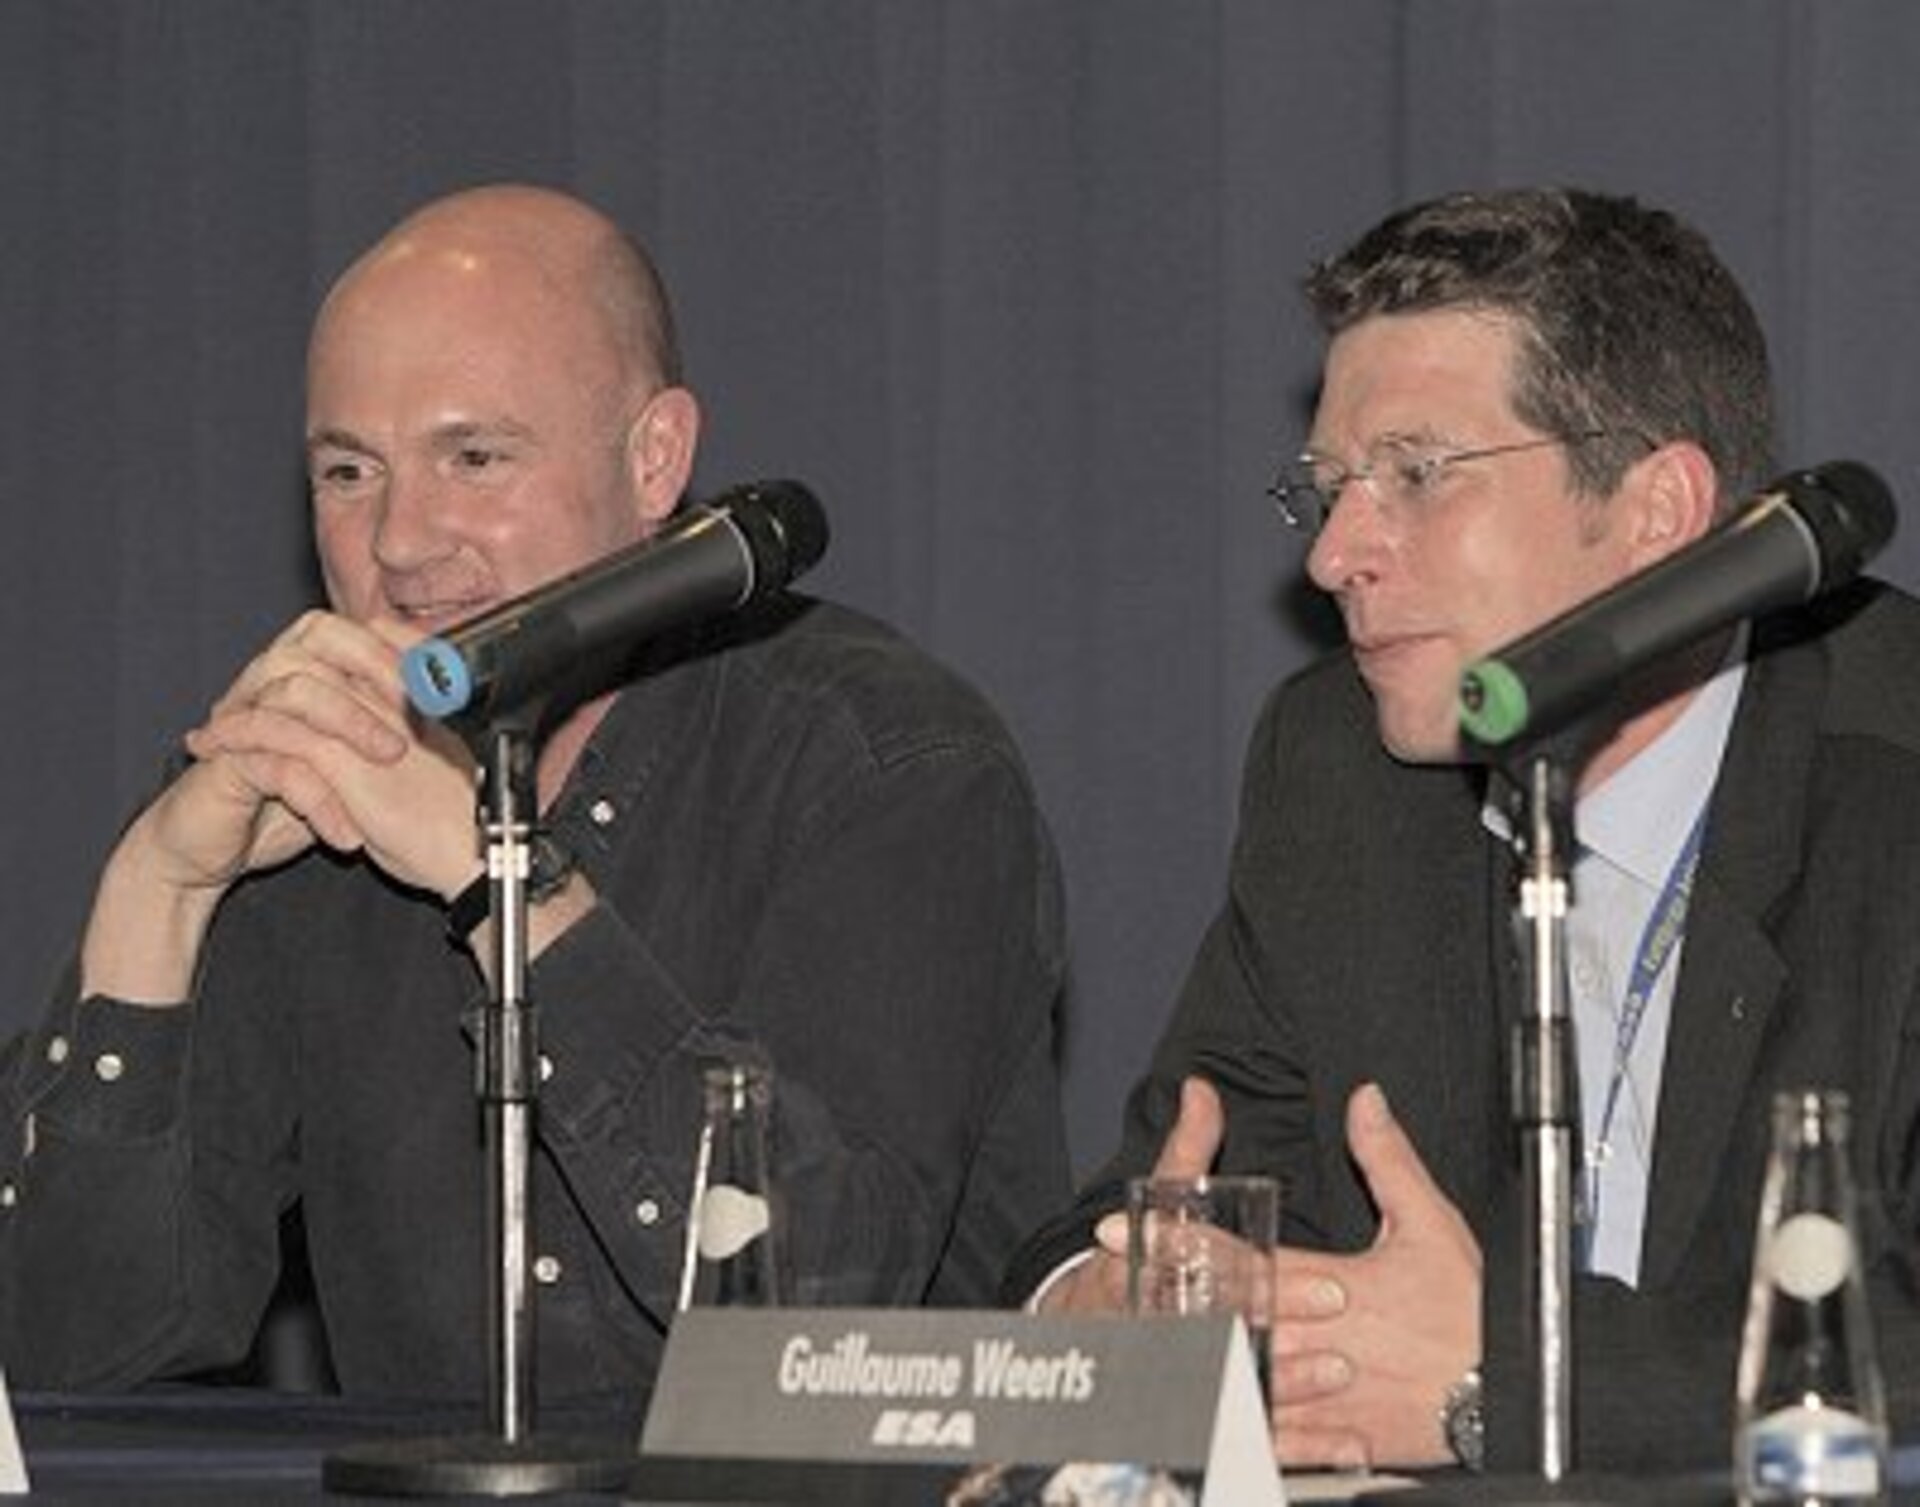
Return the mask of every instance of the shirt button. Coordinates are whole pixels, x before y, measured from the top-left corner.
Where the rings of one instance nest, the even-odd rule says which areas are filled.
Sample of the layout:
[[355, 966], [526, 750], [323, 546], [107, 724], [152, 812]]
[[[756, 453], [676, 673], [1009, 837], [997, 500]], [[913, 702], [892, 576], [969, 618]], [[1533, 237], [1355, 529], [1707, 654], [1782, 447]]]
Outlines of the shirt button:
[[558, 1282], [561, 1275], [561, 1262], [553, 1255], [540, 1255], [533, 1264], [533, 1273], [537, 1282], [550, 1286]]
[[635, 1216], [638, 1223], [646, 1228], [656, 1224], [660, 1217], [660, 1210], [657, 1201], [650, 1197], [642, 1199], [635, 1207]]
[[67, 1060], [69, 1053], [69, 1041], [62, 1035], [55, 1035], [49, 1039], [46, 1051], [47, 1060], [54, 1064], [61, 1064]]
[[594, 801], [589, 808], [589, 817], [593, 824], [600, 827], [606, 827], [612, 824], [616, 815], [616, 809], [611, 799], [601, 798]]
[[12, 1208], [17, 1204], [18, 1196], [16, 1187], [12, 1182], [0, 1184], [0, 1208]]
[[95, 1060], [94, 1069], [98, 1078], [104, 1082], [113, 1082], [121, 1078], [125, 1070], [124, 1060], [117, 1053], [107, 1052], [99, 1055]]
[[544, 1053], [540, 1053], [538, 1061], [538, 1073], [540, 1081], [544, 1083], [552, 1078], [554, 1073], [554, 1066], [550, 1057]]

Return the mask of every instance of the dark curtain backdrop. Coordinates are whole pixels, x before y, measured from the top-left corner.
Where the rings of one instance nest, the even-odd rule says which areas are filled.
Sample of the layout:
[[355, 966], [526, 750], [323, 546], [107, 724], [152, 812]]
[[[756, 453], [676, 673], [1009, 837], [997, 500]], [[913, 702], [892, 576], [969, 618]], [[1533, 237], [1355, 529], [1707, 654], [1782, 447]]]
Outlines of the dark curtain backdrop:
[[[319, 294], [351, 255], [406, 207], [462, 183], [521, 178], [574, 187], [606, 206], [654, 246], [677, 293], [694, 379], [710, 413], [703, 486], [780, 473], [807, 478], [828, 502], [837, 536], [819, 585], [896, 621], [990, 690], [1025, 745], [1069, 871], [1076, 963], [1065, 1060], [1072, 1131], [1082, 1165], [1100, 1154], [1221, 887], [1242, 744], [1263, 689], [1324, 642], [1327, 621], [1298, 585], [1299, 550], [1266, 511], [1262, 483], [1299, 437], [1318, 349], [1293, 294], [1301, 267], [1406, 199], [1458, 187], [1560, 180], [1640, 193], [1703, 225], [1746, 281], [1775, 342], [1785, 462], [1861, 457], [1920, 499], [1920, 107], [1920, 8], [1906, 0], [1341, 0], [763, 0], [278, 0], [6, 0], [0, 7], [0, 607], [8, 714], [1, 746], [0, 1026], [34, 1013], [84, 914], [91, 874], [173, 738], [312, 591], [299, 464], [303, 330]], [[1920, 587], [1920, 525], [1890, 550], [1883, 573]]]

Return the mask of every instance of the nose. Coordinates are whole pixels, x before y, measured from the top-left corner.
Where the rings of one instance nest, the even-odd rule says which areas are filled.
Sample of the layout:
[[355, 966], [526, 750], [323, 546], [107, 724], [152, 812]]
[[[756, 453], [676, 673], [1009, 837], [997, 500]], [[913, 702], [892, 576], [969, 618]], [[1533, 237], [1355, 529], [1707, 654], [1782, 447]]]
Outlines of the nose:
[[376, 562], [386, 571], [405, 572], [437, 559], [449, 549], [451, 536], [444, 525], [445, 487], [431, 472], [397, 467], [390, 472], [378, 504], [378, 515], [371, 548]]
[[1338, 593], [1358, 581], [1376, 576], [1396, 542], [1372, 484], [1357, 479], [1348, 483], [1327, 515], [1309, 553], [1307, 563], [1308, 576], [1323, 592]]

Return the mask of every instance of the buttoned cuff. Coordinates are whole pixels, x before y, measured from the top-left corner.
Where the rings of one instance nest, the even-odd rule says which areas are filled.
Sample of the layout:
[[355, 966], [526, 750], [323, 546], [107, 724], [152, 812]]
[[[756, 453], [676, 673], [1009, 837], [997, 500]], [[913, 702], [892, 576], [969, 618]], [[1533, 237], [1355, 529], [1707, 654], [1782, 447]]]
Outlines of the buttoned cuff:
[[1049, 1271], [1027, 1298], [1023, 1306], [1027, 1313], [1038, 1313], [1042, 1311], [1047, 1296], [1060, 1282], [1093, 1259], [1099, 1252], [1099, 1247], [1089, 1247], [1060, 1262]]
[[63, 1027], [47, 1030], [36, 1044], [40, 1060], [34, 1066], [34, 1076], [42, 1079], [44, 1090], [36, 1095], [35, 1116], [71, 1139], [109, 1141], [142, 1139], [166, 1130], [177, 1117], [190, 1043], [189, 1011], [186, 1007], [150, 1008], [95, 996], [80, 1003]]

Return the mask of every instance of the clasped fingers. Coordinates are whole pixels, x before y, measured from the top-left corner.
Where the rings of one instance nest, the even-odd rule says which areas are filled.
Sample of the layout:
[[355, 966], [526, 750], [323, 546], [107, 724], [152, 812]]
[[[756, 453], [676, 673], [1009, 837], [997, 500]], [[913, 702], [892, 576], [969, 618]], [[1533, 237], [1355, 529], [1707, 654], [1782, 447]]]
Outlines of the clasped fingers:
[[294, 755], [310, 752], [315, 738], [338, 742], [369, 761], [392, 764], [404, 756], [412, 742], [403, 714], [367, 696], [343, 680], [295, 670], [274, 679], [258, 682], [244, 692], [239, 685], [216, 705], [207, 722], [186, 734], [186, 746], [196, 757], [207, 758], [219, 753], [271, 752]]
[[342, 688], [385, 713], [391, 721], [404, 724], [407, 703], [400, 675], [400, 648], [368, 626], [320, 609], [304, 613], [243, 669], [215, 708], [215, 713], [260, 702], [270, 686], [293, 679], [309, 678]]

